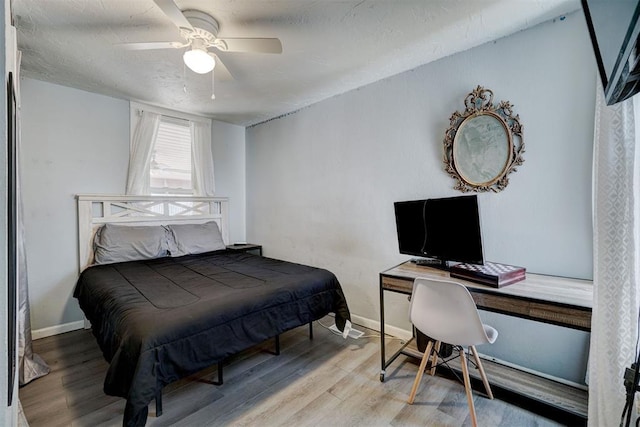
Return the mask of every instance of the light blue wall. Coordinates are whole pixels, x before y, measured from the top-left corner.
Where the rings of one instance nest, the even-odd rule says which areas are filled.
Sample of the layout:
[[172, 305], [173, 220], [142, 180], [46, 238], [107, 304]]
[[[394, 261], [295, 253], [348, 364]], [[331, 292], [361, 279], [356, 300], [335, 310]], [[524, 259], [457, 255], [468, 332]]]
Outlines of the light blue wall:
[[216, 194], [229, 197], [230, 218], [229, 222], [231, 243], [245, 240], [246, 226], [245, 217], [246, 200], [245, 163], [246, 156], [245, 149], [245, 127], [215, 121], [212, 127], [212, 150], [215, 166]]
[[[452, 178], [444, 171], [442, 160], [444, 134], [452, 112], [464, 109], [463, 98], [479, 84], [494, 91], [495, 101], [510, 100], [524, 125], [525, 163], [510, 178], [510, 185], [500, 194], [479, 194], [487, 260], [524, 266], [531, 272], [580, 278], [592, 277], [591, 168], [596, 68], [583, 14], [578, 13], [559, 19], [329, 99], [282, 118], [247, 129], [247, 239], [263, 244], [266, 255], [328, 268], [336, 274], [343, 285], [352, 313], [367, 319], [379, 319], [378, 273], [408, 258], [398, 254], [393, 207], [393, 201], [457, 195]], [[589, 334], [523, 321], [489, 315], [502, 334], [496, 345], [479, 350], [527, 367], [577, 382], [583, 382]], [[409, 330], [407, 298], [398, 298], [388, 303], [387, 321], [394, 326]], [[550, 340], [543, 345], [530, 340], [529, 346], [508, 337], [537, 336]]]
[[82, 320], [82, 313], [72, 294], [78, 272], [78, 247], [76, 193], [121, 194], [125, 188], [129, 149], [129, 105], [126, 101], [25, 78], [22, 81], [22, 119], [21, 164], [28, 277], [33, 330]]

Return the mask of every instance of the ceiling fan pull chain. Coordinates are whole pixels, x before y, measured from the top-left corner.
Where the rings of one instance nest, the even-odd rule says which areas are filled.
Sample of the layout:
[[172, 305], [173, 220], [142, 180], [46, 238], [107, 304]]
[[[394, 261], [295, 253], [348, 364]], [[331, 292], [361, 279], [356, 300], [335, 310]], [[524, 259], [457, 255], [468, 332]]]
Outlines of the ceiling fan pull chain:
[[215, 99], [214, 84], [215, 83], [214, 72], [215, 69], [211, 71], [211, 99], [213, 100]]
[[186, 82], [186, 65], [183, 61], [183, 90], [185, 94], [187, 93]]

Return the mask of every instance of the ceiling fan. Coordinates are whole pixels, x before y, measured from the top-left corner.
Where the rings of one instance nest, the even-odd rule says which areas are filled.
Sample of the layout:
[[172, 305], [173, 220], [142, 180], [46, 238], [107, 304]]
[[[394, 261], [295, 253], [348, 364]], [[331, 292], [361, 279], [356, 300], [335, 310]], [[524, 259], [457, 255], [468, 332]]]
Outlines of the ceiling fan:
[[218, 22], [211, 16], [204, 12], [196, 10], [180, 10], [173, 0], [154, 0], [155, 3], [180, 30], [180, 34], [185, 41], [126, 43], [122, 44], [125, 48], [133, 50], [140, 50], [174, 48], [174, 49], [187, 48], [183, 56], [184, 63], [193, 71], [200, 74], [205, 74], [213, 71], [217, 62], [218, 71], [223, 71], [217, 75], [223, 78], [232, 79], [231, 75], [216, 53], [207, 50], [211, 47], [221, 52], [265, 53], [278, 54], [282, 53], [282, 46], [280, 40], [276, 38], [217, 38], [219, 27]]

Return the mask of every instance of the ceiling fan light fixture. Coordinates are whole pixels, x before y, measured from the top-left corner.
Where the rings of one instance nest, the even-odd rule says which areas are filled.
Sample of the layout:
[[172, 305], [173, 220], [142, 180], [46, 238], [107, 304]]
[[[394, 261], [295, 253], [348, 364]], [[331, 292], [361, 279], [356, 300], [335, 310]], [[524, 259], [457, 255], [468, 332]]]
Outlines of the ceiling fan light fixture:
[[198, 48], [194, 48], [186, 51], [183, 56], [183, 59], [186, 65], [193, 71], [200, 74], [205, 74], [212, 71], [215, 67], [215, 59], [210, 55], [204, 49]]

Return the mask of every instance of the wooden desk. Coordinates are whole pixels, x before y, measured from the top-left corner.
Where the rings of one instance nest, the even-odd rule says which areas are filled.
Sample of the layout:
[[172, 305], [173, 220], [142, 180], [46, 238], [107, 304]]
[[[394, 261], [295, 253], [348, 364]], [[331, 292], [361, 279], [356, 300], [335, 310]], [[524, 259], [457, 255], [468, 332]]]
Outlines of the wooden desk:
[[[385, 333], [384, 308], [384, 293], [388, 291], [410, 295], [413, 288], [413, 282], [416, 277], [444, 278], [464, 284], [472, 295], [479, 309], [500, 313], [586, 331], [590, 330], [593, 293], [593, 286], [591, 281], [527, 273], [526, 279], [499, 289], [456, 278], [451, 279], [448, 272], [429, 267], [420, 266], [408, 261], [380, 273], [380, 330], [383, 337]], [[388, 359], [386, 357], [384, 339], [381, 339], [381, 366], [380, 381], [384, 381], [385, 369], [401, 354], [416, 356], [415, 352], [406, 350], [406, 345]]]

